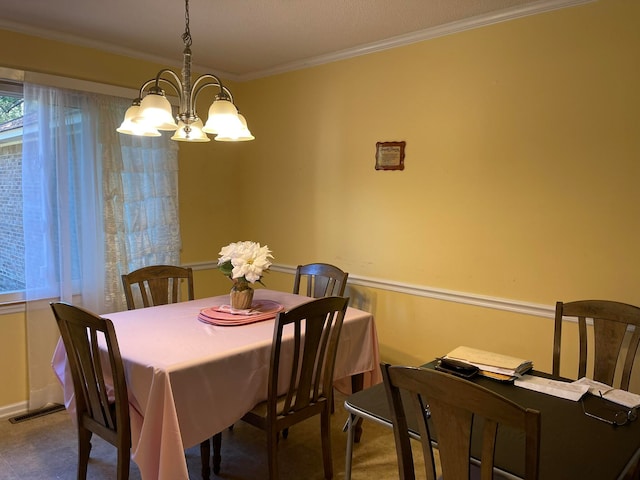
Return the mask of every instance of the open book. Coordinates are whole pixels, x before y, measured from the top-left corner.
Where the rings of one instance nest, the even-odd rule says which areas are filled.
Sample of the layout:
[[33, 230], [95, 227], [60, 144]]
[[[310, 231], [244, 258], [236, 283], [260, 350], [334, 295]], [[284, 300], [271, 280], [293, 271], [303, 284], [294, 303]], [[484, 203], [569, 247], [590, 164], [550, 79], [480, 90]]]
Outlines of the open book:
[[479, 374], [502, 381], [510, 381], [519, 377], [533, 367], [532, 361], [486, 351], [464, 346], [459, 346], [444, 357], [462, 361], [479, 367]]

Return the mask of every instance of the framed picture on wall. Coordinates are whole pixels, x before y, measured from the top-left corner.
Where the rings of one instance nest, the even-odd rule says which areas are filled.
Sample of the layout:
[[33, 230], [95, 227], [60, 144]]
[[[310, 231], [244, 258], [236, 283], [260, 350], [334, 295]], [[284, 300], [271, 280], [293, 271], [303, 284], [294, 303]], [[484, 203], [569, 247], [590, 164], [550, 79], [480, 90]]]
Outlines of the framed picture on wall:
[[404, 159], [405, 153], [404, 153], [406, 142], [404, 141], [399, 141], [395, 142], [376, 142], [376, 159], [375, 170], [404, 170]]

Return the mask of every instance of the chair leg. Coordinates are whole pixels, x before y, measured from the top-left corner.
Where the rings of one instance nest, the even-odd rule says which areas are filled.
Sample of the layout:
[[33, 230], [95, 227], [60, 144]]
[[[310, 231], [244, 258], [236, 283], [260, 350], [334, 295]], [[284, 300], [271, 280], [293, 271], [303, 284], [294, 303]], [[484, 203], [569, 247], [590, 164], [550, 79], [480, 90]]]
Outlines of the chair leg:
[[352, 413], [349, 413], [346, 426], [347, 432], [346, 457], [345, 462], [345, 480], [351, 480], [352, 460], [353, 455], [354, 433], [354, 422], [357, 422], [358, 417]]
[[321, 425], [322, 450], [325, 479], [329, 480], [333, 478], [332, 454], [331, 449], [330, 419], [330, 406], [327, 404], [325, 409], [321, 414], [321, 419], [320, 417]]
[[[357, 392], [361, 391], [364, 387], [364, 374], [360, 373], [352, 376], [351, 381], [352, 392]], [[357, 422], [353, 428], [355, 429], [354, 434], [354, 442], [359, 444], [362, 433], [362, 426], [363, 418], [358, 416]]]
[[331, 396], [330, 400], [331, 404], [331, 414], [334, 414], [335, 412], [335, 406], [334, 391], [334, 387], [332, 387], [331, 390], [330, 396]]
[[208, 439], [200, 443], [201, 462], [202, 468], [201, 472], [203, 480], [209, 480], [210, 476], [210, 466], [209, 462], [210, 448], [210, 440]]
[[278, 432], [267, 429], [267, 448], [268, 460], [269, 480], [278, 480], [278, 473], [277, 452], [278, 436]]
[[221, 450], [222, 432], [215, 434], [212, 441], [213, 445], [213, 455], [212, 459], [213, 463], [213, 470], [214, 474], [218, 475], [220, 471], [221, 459]]
[[90, 456], [92, 432], [84, 428], [80, 427], [78, 429], [78, 465], [77, 476], [78, 480], [86, 480], [87, 474], [87, 469], [89, 457]]
[[131, 455], [130, 449], [126, 449], [118, 448], [118, 458], [117, 463], [118, 467], [117, 476], [117, 480], [128, 480], [129, 478], [130, 461]]

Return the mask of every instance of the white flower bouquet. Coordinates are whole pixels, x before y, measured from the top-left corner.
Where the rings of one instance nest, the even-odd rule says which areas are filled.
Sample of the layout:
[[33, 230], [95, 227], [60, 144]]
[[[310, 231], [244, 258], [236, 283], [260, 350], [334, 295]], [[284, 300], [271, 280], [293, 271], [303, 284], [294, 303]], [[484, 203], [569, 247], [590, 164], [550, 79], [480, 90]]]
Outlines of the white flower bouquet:
[[267, 246], [261, 246], [258, 242], [245, 241], [228, 244], [219, 251], [218, 269], [236, 283], [253, 283], [257, 282], [262, 283], [261, 279], [263, 275], [270, 267], [272, 257], [271, 252]]

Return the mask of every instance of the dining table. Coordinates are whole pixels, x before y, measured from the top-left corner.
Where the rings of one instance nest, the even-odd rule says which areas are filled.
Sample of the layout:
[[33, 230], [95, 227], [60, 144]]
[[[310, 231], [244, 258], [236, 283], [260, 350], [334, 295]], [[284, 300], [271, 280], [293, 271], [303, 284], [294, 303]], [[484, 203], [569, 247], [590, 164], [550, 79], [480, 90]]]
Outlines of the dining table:
[[[586, 394], [578, 401], [571, 400], [517, 386], [512, 381], [498, 381], [478, 374], [470, 380], [522, 406], [541, 412], [541, 441], [539, 463], [539, 480], [590, 480], [639, 479], [637, 468], [640, 458], [640, 420], [634, 420], [622, 425], [612, 425], [607, 423], [614, 412], [628, 412], [628, 408], [615, 404], [597, 396]], [[355, 433], [351, 428], [364, 418], [393, 429], [391, 413], [384, 384], [378, 384], [348, 396], [344, 405], [349, 415], [347, 422], [348, 436], [346, 452], [345, 480], [350, 480], [352, 471]], [[501, 474], [499, 478], [516, 480], [524, 477], [524, 432], [505, 427], [499, 427], [494, 462], [494, 468]], [[473, 430], [470, 457], [471, 463], [479, 464], [481, 445], [480, 420], [475, 418]], [[410, 437], [419, 440], [420, 436], [409, 398], [403, 402], [406, 409]], [[532, 375], [552, 380], [569, 381], [562, 378], [555, 378], [546, 372], [532, 371]], [[436, 360], [422, 364], [422, 368], [435, 368]], [[437, 436], [433, 435], [434, 446], [437, 447]]]
[[[266, 399], [275, 316], [255, 322], [233, 325], [208, 323], [202, 313], [229, 304], [229, 294], [219, 296], [102, 315], [113, 322], [125, 371], [129, 399], [132, 443], [131, 458], [138, 466], [143, 480], [188, 480], [185, 450], [202, 442], [232, 425], [257, 404]], [[352, 392], [352, 378], [360, 378], [359, 385], [366, 387], [380, 383], [378, 339], [372, 313], [349, 307], [345, 315], [336, 356], [334, 373], [335, 387], [347, 395]], [[74, 392], [63, 344], [59, 341], [51, 363], [64, 391], [65, 405], [74, 418]], [[255, 290], [254, 301], [280, 305], [284, 311], [314, 299], [305, 296], [260, 288]]]

